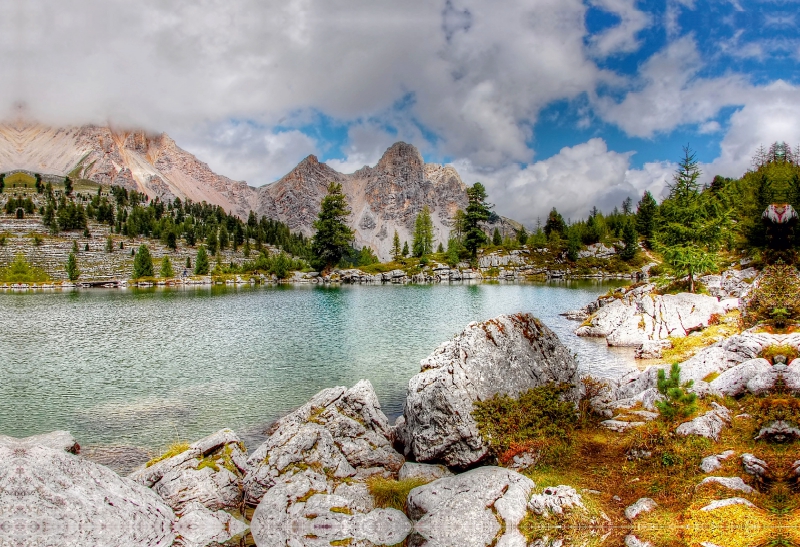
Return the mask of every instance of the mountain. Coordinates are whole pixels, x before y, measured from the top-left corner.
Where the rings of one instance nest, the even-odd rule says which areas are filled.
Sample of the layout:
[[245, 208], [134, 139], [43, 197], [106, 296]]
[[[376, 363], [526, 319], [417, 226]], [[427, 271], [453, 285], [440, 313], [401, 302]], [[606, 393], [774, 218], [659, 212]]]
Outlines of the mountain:
[[425, 163], [419, 151], [412, 145], [400, 142], [392, 145], [374, 167], [366, 166], [351, 174], [339, 173], [312, 155], [304, 159], [289, 173], [276, 182], [257, 188], [215, 173], [205, 163], [181, 148], [166, 134], [152, 134], [139, 130], [127, 131], [92, 125], [58, 128], [20, 121], [0, 125], [0, 173], [20, 170], [62, 177], [68, 175], [75, 179], [85, 179], [105, 185], [115, 184], [166, 200], [177, 197], [216, 204], [245, 219], [251, 210], [286, 223], [293, 229], [309, 236], [313, 234], [313, 225], [330, 182], [340, 182], [352, 211], [349, 224], [355, 231], [356, 247], [370, 245], [382, 260], [388, 259], [395, 229], [402, 240], [411, 243], [416, 215], [427, 205], [431, 211], [435, 240], [446, 245], [453, 215], [460, 208], [466, 208], [466, 187], [453, 167]]

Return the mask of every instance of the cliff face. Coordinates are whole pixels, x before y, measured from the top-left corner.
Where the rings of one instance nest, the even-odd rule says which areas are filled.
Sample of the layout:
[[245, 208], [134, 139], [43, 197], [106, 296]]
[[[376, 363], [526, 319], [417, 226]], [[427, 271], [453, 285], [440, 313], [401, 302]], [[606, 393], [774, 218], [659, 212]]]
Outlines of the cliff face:
[[425, 164], [419, 152], [414, 146], [400, 142], [388, 149], [374, 168], [366, 166], [352, 174], [341, 174], [311, 156], [302, 161], [294, 170], [278, 181], [259, 189], [258, 214], [266, 214], [287, 223], [291, 228], [309, 235], [313, 233], [313, 223], [319, 212], [321, 200], [326, 195], [329, 182], [340, 183], [351, 208], [350, 225], [355, 230], [356, 246], [368, 245], [385, 261], [390, 255], [394, 231], [397, 230], [401, 240], [411, 242], [416, 215], [427, 205], [431, 211], [435, 240], [446, 245], [455, 211], [466, 206], [466, 188], [454, 168], [433, 164]]
[[446, 245], [453, 215], [457, 209], [466, 207], [466, 187], [453, 167], [425, 163], [415, 146], [400, 142], [389, 148], [374, 168], [366, 166], [352, 174], [341, 174], [311, 155], [289, 173], [276, 182], [257, 189], [214, 173], [209, 166], [181, 148], [166, 134], [149, 134], [142, 131], [124, 131], [92, 125], [78, 127], [54, 128], [32, 123], [17, 122], [0, 124], [0, 172], [19, 170], [85, 179], [106, 185], [114, 184], [145, 193], [151, 197], [191, 199], [196, 202], [205, 201], [245, 218], [251, 210], [286, 223], [294, 230], [310, 236], [329, 182], [341, 183], [351, 209], [350, 224], [355, 231], [356, 246], [370, 245], [382, 260], [388, 259], [395, 229], [402, 240], [411, 243], [415, 217], [427, 205], [431, 211], [435, 240]]

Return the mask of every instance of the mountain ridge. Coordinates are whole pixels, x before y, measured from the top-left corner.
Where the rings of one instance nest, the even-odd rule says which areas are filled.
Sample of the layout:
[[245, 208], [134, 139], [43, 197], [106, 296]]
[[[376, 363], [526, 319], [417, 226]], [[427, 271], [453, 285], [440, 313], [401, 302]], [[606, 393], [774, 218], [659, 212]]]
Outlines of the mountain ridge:
[[299, 162], [297, 166], [275, 182], [256, 188], [216, 173], [203, 161], [181, 148], [165, 133], [151, 133], [141, 130], [125, 130], [95, 125], [52, 127], [36, 123], [18, 121], [0, 124], [0, 172], [21, 170], [56, 176], [69, 176], [105, 185], [117, 185], [165, 200], [180, 198], [217, 205], [244, 219], [251, 211], [284, 222], [293, 230], [309, 236], [313, 234], [313, 224], [330, 181], [341, 184], [351, 210], [349, 224], [354, 229], [356, 247], [370, 246], [383, 261], [389, 258], [395, 229], [402, 241], [411, 242], [416, 215], [426, 206], [430, 209], [436, 242], [447, 243], [454, 213], [467, 206], [466, 187], [453, 166], [425, 163], [418, 149], [411, 144], [398, 142], [389, 147], [375, 166], [365, 166], [350, 174], [340, 173], [311, 154]]

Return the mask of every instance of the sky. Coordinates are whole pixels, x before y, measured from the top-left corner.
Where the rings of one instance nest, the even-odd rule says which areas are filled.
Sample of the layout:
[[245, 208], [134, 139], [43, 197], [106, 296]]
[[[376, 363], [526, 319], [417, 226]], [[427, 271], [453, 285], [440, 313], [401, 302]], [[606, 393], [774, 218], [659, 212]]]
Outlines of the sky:
[[221, 174], [258, 186], [275, 181], [311, 153], [343, 173], [376, 163], [388, 146], [400, 140], [416, 145], [427, 162], [452, 163], [466, 183], [483, 182], [498, 213], [534, 226], [554, 205], [567, 218], [584, 218], [594, 205], [608, 212], [630, 195], [636, 201], [646, 189], [661, 198], [686, 145], [696, 151], [706, 182], [716, 175], [741, 177], [758, 145], [781, 141], [800, 144], [800, 1], [689, 0], [401, 0], [124, 0], [28, 0], [0, 3], [0, 113], [10, 117], [21, 111], [39, 122], [59, 125], [94, 123], [166, 133]]

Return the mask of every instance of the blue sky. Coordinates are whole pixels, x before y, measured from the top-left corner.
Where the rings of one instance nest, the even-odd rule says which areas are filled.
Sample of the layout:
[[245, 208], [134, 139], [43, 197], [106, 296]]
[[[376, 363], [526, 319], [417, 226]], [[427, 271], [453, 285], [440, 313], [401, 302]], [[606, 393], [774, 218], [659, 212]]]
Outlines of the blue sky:
[[742, 175], [756, 146], [777, 141], [800, 143], [800, 44], [796, 1], [688, 0], [421, 0], [357, 2], [353, 0], [257, 0], [186, 2], [77, 0], [68, 13], [54, 0], [33, 0], [0, 7], [0, 51], [19, 85], [3, 87], [0, 96], [11, 108], [21, 103], [39, 121], [61, 124], [104, 123], [166, 132], [218, 172], [257, 186], [275, 181], [310, 153], [345, 173], [376, 163], [387, 147], [399, 139], [416, 145], [427, 161], [453, 163], [467, 184], [483, 181], [499, 213], [532, 224], [553, 206], [573, 218], [585, 216], [594, 204], [607, 211], [628, 196], [638, 198], [645, 189], [660, 197], [687, 142], [697, 153], [706, 177]]

